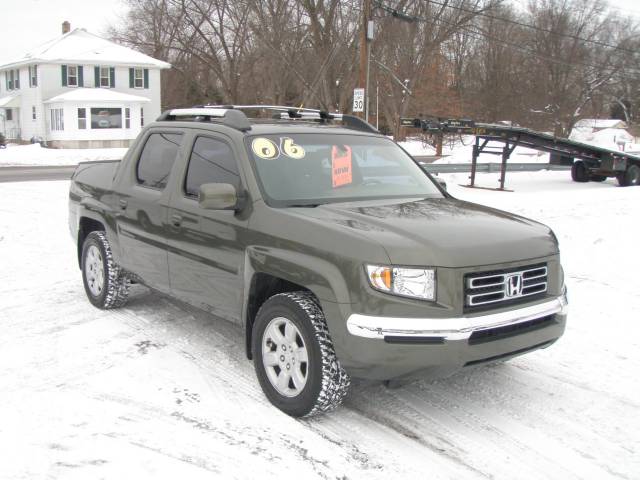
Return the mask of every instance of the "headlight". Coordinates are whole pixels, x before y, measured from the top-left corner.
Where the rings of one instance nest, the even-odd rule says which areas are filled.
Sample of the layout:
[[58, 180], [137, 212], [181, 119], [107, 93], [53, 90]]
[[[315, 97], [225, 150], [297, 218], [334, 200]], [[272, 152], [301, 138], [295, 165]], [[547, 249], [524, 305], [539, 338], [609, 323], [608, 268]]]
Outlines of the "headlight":
[[435, 300], [435, 270], [422, 268], [418, 269], [414, 268], [394, 267], [385, 266], [367, 265], [366, 267], [367, 273], [371, 286], [380, 291], [397, 295], [428, 300]]

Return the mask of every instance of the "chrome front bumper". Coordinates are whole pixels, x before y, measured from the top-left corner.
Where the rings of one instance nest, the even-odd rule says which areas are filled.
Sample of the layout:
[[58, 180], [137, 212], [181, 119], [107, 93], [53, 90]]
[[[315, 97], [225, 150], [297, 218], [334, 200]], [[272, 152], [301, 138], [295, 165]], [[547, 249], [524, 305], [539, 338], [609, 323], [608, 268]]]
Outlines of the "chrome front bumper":
[[473, 332], [499, 327], [512, 325], [537, 319], [556, 314], [566, 315], [568, 308], [566, 293], [558, 297], [538, 304], [503, 312], [476, 316], [469, 316], [445, 318], [406, 318], [373, 316], [358, 314], [351, 314], [347, 321], [347, 330], [353, 335], [366, 338], [377, 339], [383, 339], [387, 336], [396, 337], [409, 337], [429, 339], [429, 338], [445, 340], [467, 340]]

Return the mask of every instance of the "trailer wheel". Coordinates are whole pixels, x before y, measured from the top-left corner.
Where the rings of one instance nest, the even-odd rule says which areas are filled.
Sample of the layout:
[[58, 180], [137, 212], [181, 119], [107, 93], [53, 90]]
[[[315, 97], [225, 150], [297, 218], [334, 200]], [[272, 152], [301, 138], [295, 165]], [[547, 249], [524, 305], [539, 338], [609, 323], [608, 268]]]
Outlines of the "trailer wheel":
[[584, 162], [580, 161], [575, 161], [572, 166], [571, 171], [572, 180], [576, 182], [584, 183], [589, 181], [589, 173], [586, 166]]
[[635, 186], [640, 185], [640, 166], [634, 164], [629, 166], [625, 172], [618, 175], [617, 178], [619, 185], [624, 187], [629, 186]]
[[606, 181], [607, 177], [603, 175], [601, 175], [593, 174], [589, 177], [591, 181], [598, 182], [602, 182]]

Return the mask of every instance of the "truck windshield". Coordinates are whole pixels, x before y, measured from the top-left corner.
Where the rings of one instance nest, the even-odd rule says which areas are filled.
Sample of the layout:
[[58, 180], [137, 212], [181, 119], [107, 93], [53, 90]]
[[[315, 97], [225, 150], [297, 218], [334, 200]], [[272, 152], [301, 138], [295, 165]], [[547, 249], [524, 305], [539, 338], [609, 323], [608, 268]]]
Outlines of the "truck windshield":
[[386, 138], [356, 135], [314, 134], [263, 135], [247, 137], [246, 144], [263, 194], [268, 204], [275, 207], [298, 206], [313, 206], [319, 204], [363, 200], [416, 197], [443, 197], [437, 187], [412, 159], [392, 141]]

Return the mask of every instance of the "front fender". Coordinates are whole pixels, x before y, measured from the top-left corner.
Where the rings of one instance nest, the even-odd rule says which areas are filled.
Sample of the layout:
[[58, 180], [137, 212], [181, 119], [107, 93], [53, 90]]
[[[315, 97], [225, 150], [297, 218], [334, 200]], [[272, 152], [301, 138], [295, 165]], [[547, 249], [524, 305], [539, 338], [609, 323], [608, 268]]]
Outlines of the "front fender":
[[[321, 306], [327, 317], [327, 321], [330, 332], [341, 332], [346, 329], [344, 318], [340, 313], [339, 305], [350, 304], [352, 300], [348, 286], [349, 280], [344, 275], [344, 271], [351, 271], [346, 264], [341, 263], [341, 269], [329, 261], [309, 255], [293, 251], [274, 248], [253, 246], [246, 249], [244, 267], [244, 291], [242, 309], [242, 321], [245, 333], [247, 358], [251, 358], [251, 331], [249, 306], [252, 282], [256, 274], [264, 274], [290, 282], [311, 291], [319, 301]], [[358, 276], [357, 269], [354, 265], [352, 274]], [[336, 353], [341, 347], [336, 345]]]
[[301, 286], [311, 291], [319, 300], [337, 303], [351, 303], [348, 286], [343, 274], [337, 266], [329, 261], [301, 253], [281, 249], [255, 246], [246, 248], [246, 269], [252, 274], [247, 278], [251, 278], [253, 273], [266, 273]]

